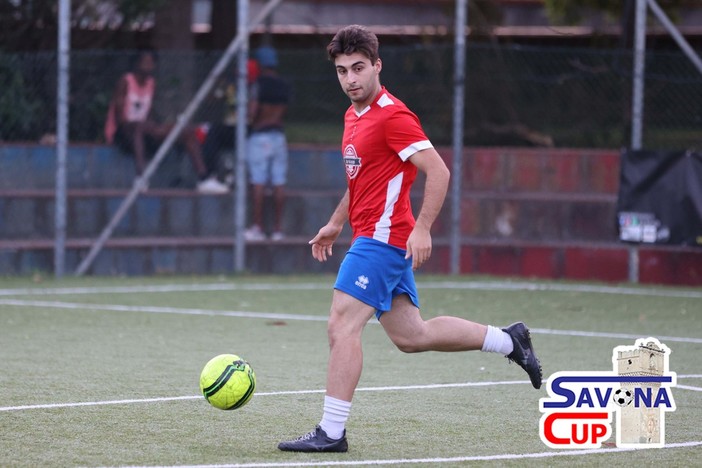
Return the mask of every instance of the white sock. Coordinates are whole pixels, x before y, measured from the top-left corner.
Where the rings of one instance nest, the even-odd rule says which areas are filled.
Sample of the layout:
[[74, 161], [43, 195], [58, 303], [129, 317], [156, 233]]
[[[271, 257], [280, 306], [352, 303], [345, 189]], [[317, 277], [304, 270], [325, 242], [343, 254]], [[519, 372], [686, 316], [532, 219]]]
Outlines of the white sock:
[[513, 342], [510, 335], [498, 328], [490, 325], [487, 325], [487, 333], [481, 350], [485, 352], [494, 352], [502, 354], [506, 356], [513, 352]]
[[319, 425], [326, 433], [329, 438], [334, 439], [340, 439], [344, 434], [345, 424], [349, 416], [352, 403], [334, 398], [329, 396], [325, 396], [324, 403], [324, 411], [322, 419]]

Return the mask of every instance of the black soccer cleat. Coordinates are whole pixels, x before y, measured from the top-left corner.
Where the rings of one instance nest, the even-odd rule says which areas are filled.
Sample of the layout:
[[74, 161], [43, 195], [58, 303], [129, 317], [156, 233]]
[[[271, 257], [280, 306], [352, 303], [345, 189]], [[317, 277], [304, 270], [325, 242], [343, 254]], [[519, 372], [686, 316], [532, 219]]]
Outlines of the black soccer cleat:
[[304, 452], [348, 452], [348, 443], [344, 433], [340, 439], [333, 439], [329, 438], [324, 430], [318, 424], [314, 430], [294, 440], [279, 442], [278, 447], [281, 451]]
[[540, 363], [536, 356], [531, 342], [529, 328], [522, 322], [516, 322], [502, 330], [511, 336], [514, 347], [513, 352], [506, 356], [509, 360], [516, 363], [527, 372], [534, 388], [539, 389], [542, 383], [542, 371]]

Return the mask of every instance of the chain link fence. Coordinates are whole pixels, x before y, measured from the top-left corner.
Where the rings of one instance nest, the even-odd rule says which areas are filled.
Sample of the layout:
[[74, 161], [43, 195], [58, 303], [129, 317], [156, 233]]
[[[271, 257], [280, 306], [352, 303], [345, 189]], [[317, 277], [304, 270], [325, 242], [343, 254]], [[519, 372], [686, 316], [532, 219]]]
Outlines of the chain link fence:
[[[492, 146], [618, 149], [629, 145], [631, 119], [632, 55], [629, 51], [470, 44], [466, 56], [465, 146]], [[0, 271], [51, 270], [55, 184], [56, 54], [52, 52], [12, 53], [0, 52], [0, 240]], [[114, 214], [136, 174], [132, 156], [105, 145], [103, 134], [105, 117], [116, 82], [129, 69], [137, 51], [72, 51], [70, 70], [70, 116], [68, 166], [69, 191], [68, 210], [69, 269], [78, 264], [81, 255]], [[300, 192], [288, 198], [285, 216], [290, 235], [300, 237], [302, 246], [334, 209], [343, 188], [343, 170], [335, 165], [343, 127], [343, 115], [349, 104], [323, 49], [280, 49], [278, 72], [292, 84], [293, 96], [286, 118], [286, 130], [298, 176], [290, 188]], [[187, 271], [229, 271], [232, 265], [233, 197], [193, 197], [189, 190], [177, 190], [164, 194], [150, 190], [141, 195], [127, 217], [116, 227], [114, 248], [152, 247], [148, 268], [142, 251], [135, 250], [125, 257], [107, 253], [98, 258], [93, 273], [147, 273]], [[643, 144], [646, 149], [699, 149], [702, 145], [702, 77], [681, 52], [647, 52]], [[438, 146], [452, 146], [453, 48], [447, 45], [383, 47], [381, 82], [418, 114], [431, 141]], [[153, 110], [157, 121], [175, 122], [222, 53], [160, 51], [156, 70], [157, 90]], [[234, 106], [235, 67], [233, 63], [193, 118], [193, 125], [203, 129], [220, 122]], [[196, 182], [189, 158], [177, 148], [163, 161], [149, 189], [192, 189]], [[233, 136], [214, 149], [220, 157], [220, 178], [231, 183], [235, 144]], [[259, 269], [274, 271], [299, 264], [310, 255], [291, 255]], [[609, 213], [611, 203], [606, 200], [603, 213]]]
[[[628, 51], [480, 45], [470, 45], [467, 50], [466, 113], [465, 125], [466, 145], [618, 148], [629, 144], [632, 54]], [[648, 52], [646, 61], [644, 147], [668, 149], [700, 146], [702, 119], [702, 77], [681, 52]], [[54, 53], [0, 53], [0, 142], [37, 142], [55, 132], [56, 57]], [[382, 82], [420, 115], [430, 137], [438, 144], [450, 144], [453, 50], [450, 46], [383, 47]], [[341, 130], [341, 117], [349, 102], [340, 90], [332, 67], [320, 50], [280, 50], [280, 72], [293, 84], [294, 96], [287, 118], [290, 141], [304, 143], [338, 143]], [[71, 142], [101, 142], [106, 109], [116, 82], [121, 74], [128, 70], [133, 53], [104, 51], [73, 51], [71, 59], [70, 136]], [[158, 92], [154, 109], [160, 120], [172, 122], [188, 102], [220, 55], [213, 52], [160, 52], [157, 72]], [[217, 87], [219, 94], [207, 100], [197, 114], [194, 123], [213, 122], [221, 116], [226, 84]], [[236, 79], [231, 72], [223, 81]]]

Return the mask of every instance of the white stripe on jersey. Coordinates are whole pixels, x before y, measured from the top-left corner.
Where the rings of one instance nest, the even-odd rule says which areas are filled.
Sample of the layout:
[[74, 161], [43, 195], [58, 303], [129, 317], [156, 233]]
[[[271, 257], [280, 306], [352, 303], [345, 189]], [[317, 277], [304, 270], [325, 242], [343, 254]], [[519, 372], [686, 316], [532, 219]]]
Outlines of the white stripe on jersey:
[[373, 239], [388, 244], [390, 233], [391, 219], [394, 209], [394, 207], [398, 200], [402, 185], [403, 177], [404, 173], [400, 172], [397, 176], [390, 180], [387, 187], [385, 207], [382, 215], [375, 225], [375, 230], [373, 234]]
[[423, 141], [416, 142], [403, 149], [399, 154], [400, 158], [405, 161], [411, 156], [417, 152], [434, 147], [428, 139]]
[[389, 105], [394, 105], [394, 101], [385, 93], [377, 100], [377, 104], [382, 108], [383, 108]]

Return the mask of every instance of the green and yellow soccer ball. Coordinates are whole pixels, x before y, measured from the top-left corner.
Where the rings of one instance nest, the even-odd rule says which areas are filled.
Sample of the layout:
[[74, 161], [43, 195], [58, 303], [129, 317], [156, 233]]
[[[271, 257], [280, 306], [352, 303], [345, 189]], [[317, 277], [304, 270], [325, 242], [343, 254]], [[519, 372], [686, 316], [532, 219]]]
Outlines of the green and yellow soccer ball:
[[235, 354], [222, 354], [213, 358], [205, 365], [200, 376], [200, 389], [206, 400], [216, 408], [224, 410], [232, 410], [240, 408], [250, 401], [255, 391], [256, 383], [256, 377], [250, 364]]

